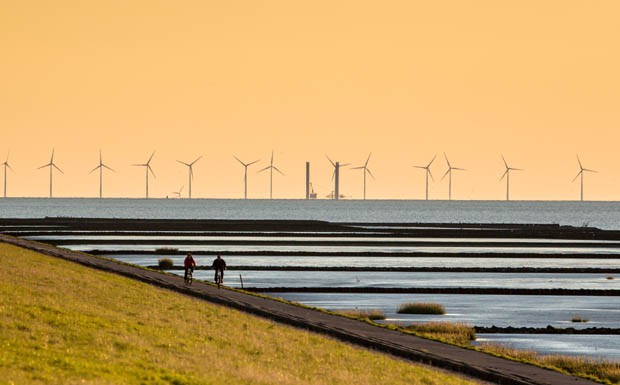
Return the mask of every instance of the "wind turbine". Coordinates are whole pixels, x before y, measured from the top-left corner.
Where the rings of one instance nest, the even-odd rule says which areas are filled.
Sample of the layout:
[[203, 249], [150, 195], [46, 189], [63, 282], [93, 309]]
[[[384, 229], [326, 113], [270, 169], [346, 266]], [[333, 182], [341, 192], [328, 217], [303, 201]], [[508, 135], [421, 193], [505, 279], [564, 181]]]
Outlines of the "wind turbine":
[[441, 179], [442, 181], [447, 175], [449, 178], [449, 200], [451, 200], [451, 196], [452, 178], [452, 170], [466, 171], [462, 168], [452, 167], [450, 163], [446, 154], [444, 152], [444, 156], [446, 160], [448, 167], [448, 169]]
[[196, 162], [202, 158], [202, 156], [200, 156], [192, 162], [190, 163], [183, 162], [179, 160], [176, 161], [188, 167], [189, 171], [189, 189], [188, 198], [191, 199], [192, 197], [192, 188], [193, 170], [193, 166]]
[[181, 198], [181, 194], [183, 190], [184, 186], [180, 186], [182, 187], [177, 191], [172, 193], [173, 195], [179, 198]]
[[425, 199], [428, 200], [428, 181], [429, 175], [434, 182], [434, 179], [430, 170], [430, 167], [436, 157], [436, 154], [426, 166], [414, 166], [414, 167], [425, 170], [426, 190], [426, 192]]
[[326, 155], [327, 158], [334, 168], [334, 171], [332, 175], [332, 180], [334, 180], [334, 192], [333, 199], [339, 200], [338, 199], [340, 198], [339, 185], [339, 179], [340, 167], [343, 167], [349, 165], [348, 163], [346, 164], [342, 164], [342, 165], [338, 162], [334, 162]]
[[589, 169], [587, 169], [583, 167], [578, 155], [577, 154], [577, 158], [580, 170], [579, 172], [573, 180], [573, 182], [579, 177], [581, 177], [581, 182], [580, 180], [581, 186], [581, 194], [580, 196], [582, 202], [583, 200], [583, 190], [584, 176], [584, 172], [597, 172], [597, 171]]
[[52, 198], [53, 175], [53, 168], [55, 168], [63, 174], [65, 173], [54, 163], [54, 149], [53, 149], [49, 163], [39, 167], [38, 169], [49, 167], [50, 178], [49, 193], [49, 197]]
[[273, 170], [275, 170], [284, 176], [284, 172], [283, 174], [277, 167], [273, 165], [273, 159], [274, 155], [272, 150], [270, 165], [258, 171], [259, 173], [268, 169], [270, 170], [270, 199], [272, 199], [272, 188], [273, 174]]
[[102, 154], [100, 149], [100, 158], [99, 165], [90, 171], [89, 174], [95, 171], [95, 170], [99, 169], [99, 182], [100, 180], [99, 196], [100, 200], [102, 197], [102, 176], [103, 168], [105, 168], [111, 171], [115, 171], [113, 169], [106, 165], [102, 162]]
[[509, 166], [504, 157], [500, 154], [504, 163], [505, 167], [505, 171], [501, 178], [500, 177], [500, 182], [505, 176], [506, 178], [506, 200], [509, 201], [509, 189], [510, 171], [524, 171], [521, 169], [515, 168], [509, 167]]
[[148, 187], [149, 177], [149, 170], [153, 176], [154, 177], [156, 177], [150, 165], [150, 163], [155, 153], [155, 151], [153, 151], [153, 152], [146, 163], [142, 164], [133, 164], [133, 166], [145, 167], [146, 179], [146, 197], [148, 200], [149, 196], [149, 191]]
[[351, 168], [354, 169], [362, 169], [363, 171], [363, 199], [366, 200], [366, 174], [368, 174], [374, 179], [375, 179], [369, 168], [367, 167], [372, 153], [370, 153], [364, 165], [362, 166]]
[[258, 162], [259, 160], [254, 161], [249, 163], [245, 163], [240, 160], [240, 159], [233, 155], [236, 160], [244, 166], [244, 199], [247, 199], [247, 170], [249, 166]]
[[4, 163], [2, 163], [2, 165], [4, 168], [4, 198], [8, 197], [7, 196], [7, 168], [14, 172], [14, 171], [8, 162], [10, 151], [7, 155], [6, 159]]

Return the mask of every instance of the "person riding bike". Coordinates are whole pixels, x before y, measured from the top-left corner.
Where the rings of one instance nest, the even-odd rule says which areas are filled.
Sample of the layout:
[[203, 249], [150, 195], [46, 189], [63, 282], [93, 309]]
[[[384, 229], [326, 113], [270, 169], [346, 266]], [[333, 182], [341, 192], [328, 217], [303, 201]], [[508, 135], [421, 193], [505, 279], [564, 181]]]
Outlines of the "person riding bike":
[[212, 267], [214, 268], [215, 272], [215, 276], [214, 280], [217, 284], [218, 276], [218, 272], [221, 276], [221, 282], [223, 282], [224, 272], [226, 268], [226, 263], [224, 259], [223, 260], [219, 254], [216, 259], [213, 262]]
[[188, 253], [184, 261], [184, 268], [185, 272], [184, 275], [184, 279], [187, 283], [188, 277], [188, 273], [191, 269], [192, 274], [196, 266], [196, 264], [191, 253]]

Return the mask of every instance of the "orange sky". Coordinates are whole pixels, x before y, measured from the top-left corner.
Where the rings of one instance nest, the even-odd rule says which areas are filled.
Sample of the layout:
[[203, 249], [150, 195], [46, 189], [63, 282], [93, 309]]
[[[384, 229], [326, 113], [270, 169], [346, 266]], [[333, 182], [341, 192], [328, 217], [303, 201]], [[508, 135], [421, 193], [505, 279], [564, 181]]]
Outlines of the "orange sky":
[[[143, 169], [130, 165], [143, 162], [157, 149], [152, 165], [157, 177], [150, 182], [151, 196], [163, 197], [187, 184], [187, 170], [175, 160], [189, 161], [204, 154], [195, 167], [193, 197], [234, 198], [243, 196], [243, 168], [233, 159], [233, 154], [247, 161], [262, 159], [249, 172], [249, 197], [268, 198], [268, 174], [255, 172], [266, 165], [273, 148], [277, 166], [287, 175], [274, 177], [274, 198], [295, 198], [304, 196], [304, 161], [312, 161], [312, 182], [321, 197], [331, 192], [331, 166], [325, 157], [360, 166], [372, 150], [370, 167], [377, 180], [368, 180], [367, 197], [381, 199], [419, 199], [424, 197], [424, 173], [411, 165], [427, 163], [435, 154], [447, 153], [454, 165], [468, 170], [454, 175], [453, 199], [504, 199], [506, 185], [499, 181], [503, 168], [500, 153], [515, 167], [526, 169], [511, 176], [512, 199], [579, 199], [579, 183], [571, 181], [578, 171], [577, 152], [586, 166], [600, 172], [586, 175], [585, 199], [614, 201], [620, 198], [619, 140], [620, 106], [620, 2], [614, 1], [299, 1], [52, 1], [0, 0], [0, 161], [10, 149], [9, 196], [47, 196], [48, 172], [35, 169], [48, 162], [52, 147], [56, 148], [56, 163], [66, 173], [55, 175], [54, 196], [98, 196], [98, 175], [87, 173], [98, 164], [98, 150], [103, 149], [104, 161], [117, 171], [104, 176], [104, 196], [139, 197], [144, 195]], [[362, 197], [362, 172], [343, 169], [341, 192], [352, 198]], [[431, 168], [437, 180], [429, 186], [431, 199], [447, 199], [447, 180], [439, 181], [446, 164], [439, 156]]]

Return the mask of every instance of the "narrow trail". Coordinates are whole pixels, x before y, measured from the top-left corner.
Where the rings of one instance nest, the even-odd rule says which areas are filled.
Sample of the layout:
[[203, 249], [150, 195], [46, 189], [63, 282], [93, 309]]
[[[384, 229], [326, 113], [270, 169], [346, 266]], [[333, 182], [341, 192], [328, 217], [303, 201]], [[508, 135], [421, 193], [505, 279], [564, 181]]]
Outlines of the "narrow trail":
[[164, 288], [202, 299], [206, 301], [231, 307], [279, 322], [330, 336], [357, 345], [377, 351], [391, 354], [415, 362], [419, 362], [465, 374], [486, 381], [506, 385], [592, 385], [597, 383], [592, 381], [496, 357], [479, 352], [457, 347], [372, 325], [362, 322], [233, 290], [221, 289], [209, 284], [197, 281], [190, 287], [185, 286], [181, 276], [171, 275], [90, 255], [59, 248], [46, 244], [35, 242], [0, 234], [0, 241], [81, 264], [93, 268], [118, 274]]

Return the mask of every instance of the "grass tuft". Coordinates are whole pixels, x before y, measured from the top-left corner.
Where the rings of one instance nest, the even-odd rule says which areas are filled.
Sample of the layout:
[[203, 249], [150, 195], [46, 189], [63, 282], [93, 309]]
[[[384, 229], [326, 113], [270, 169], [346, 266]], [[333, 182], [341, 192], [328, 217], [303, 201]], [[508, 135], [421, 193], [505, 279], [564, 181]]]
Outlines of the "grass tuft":
[[346, 310], [339, 310], [335, 311], [335, 313], [344, 315], [350, 317], [362, 319], [377, 320], [385, 320], [386, 318], [385, 314], [382, 311], [374, 309], [348, 309]]
[[476, 339], [475, 329], [471, 326], [463, 323], [443, 322], [429, 322], [427, 323], [415, 323], [405, 328], [405, 330], [410, 331], [417, 335], [422, 337], [440, 340], [440, 341], [463, 346], [468, 346], [470, 342]]
[[435, 303], [412, 302], [406, 303], [400, 305], [396, 313], [403, 314], [436, 314], [441, 315], [445, 314], [445, 309], [443, 305]]
[[160, 258], [158, 261], [158, 267], [161, 269], [169, 269], [173, 267], [174, 265], [173, 260], [169, 258]]
[[576, 323], [585, 323], [589, 322], [589, 319], [586, 318], [578, 315], [576, 315], [571, 318], [571, 322]]
[[614, 280], [614, 276], [607, 276], [606, 279], [609, 280]]

